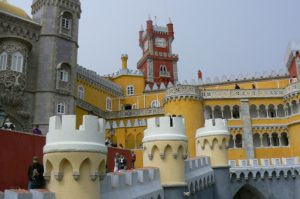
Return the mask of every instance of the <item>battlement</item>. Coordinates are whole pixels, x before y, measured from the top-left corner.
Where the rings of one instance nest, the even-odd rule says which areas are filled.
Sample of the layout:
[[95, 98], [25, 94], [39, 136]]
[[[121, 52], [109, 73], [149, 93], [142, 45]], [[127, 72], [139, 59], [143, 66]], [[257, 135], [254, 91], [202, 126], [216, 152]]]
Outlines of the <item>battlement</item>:
[[187, 138], [185, 133], [185, 129], [184, 118], [180, 117], [172, 117], [164, 116], [166, 117], [151, 118], [147, 120], [147, 128], [144, 132], [144, 137], [143, 142], [151, 141], [156, 140], [182, 140], [187, 141]]
[[110, 173], [107, 174], [102, 182], [101, 187], [101, 198], [120, 198], [124, 199], [141, 198], [163, 198], [163, 190], [160, 181], [160, 174], [158, 168], [143, 168], [145, 169], [129, 170], [121, 170], [120, 172]]
[[211, 167], [210, 165], [210, 161], [209, 157], [205, 156], [206, 157], [198, 157], [193, 159], [189, 159], [185, 161], [185, 180], [188, 185], [189, 191], [189, 192], [193, 193], [197, 191], [213, 185], [215, 181], [214, 172]]
[[76, 126], [76, 115], [64, 115], [62, 116], [54, 116], [50, 118], [49, 127], [49, 131], [46, 137], [46, 144], [44, 147], [44, 153], [60, 151], [60, 152], [73, 151], [106, 152], [107, 148], [104, 143], [105, 143], [105, 119], [99, 119], [96, 116], [88, 115], [83, 116], [83, 123], [77, 131]]
[[40, 189], [36, 190], [30, 190], [30, 191], [19, 189], [13, 189], [9, 190], [5, 190], [4, 195], [1, 191], [0, 194], [0, 199], [47, 199], [55, 199], [55, 194], [52, 192], [47, 191], [49, 190], [44, 190]]
[[260, 161], [257, 159], [242, 160], [238, 160], [238, 165], [235, 160], [229, 160], [230, 170], [230, 178], [239, 180], [243, 178], [247, 180], [251, 178], [253, 179], [262, 178], [260, 179], [271, 178], [269, 179], [275, 178], [279, 178], [283, 177], [286, 178], [289, 176], [295, 177], [295, 176], [300, 174], [300, 165], [297, 157], [292, 157], [288, 158], [277, 158], [267, 159], [260, 159]]
[[228, 129], [227, 122], [225, 119], [207, 119], [209, 120], [205, 120], [205, 126], [202, 128], [197, 129], [196, 134], [196, 138], [204, 137], [208, 136], [219, 135], [227, 135], [229, 136], [230, 134]]

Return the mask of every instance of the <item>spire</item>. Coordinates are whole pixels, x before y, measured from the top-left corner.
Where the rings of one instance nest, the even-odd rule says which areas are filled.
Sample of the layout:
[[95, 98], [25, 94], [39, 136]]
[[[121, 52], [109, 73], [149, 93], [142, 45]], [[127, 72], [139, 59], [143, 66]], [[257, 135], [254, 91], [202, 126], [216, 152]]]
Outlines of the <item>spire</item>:
[[144, 31], [143, 25], [141, 23], [141, 27], [140, 31]]
[[152, 22], [151, 16], [152, 15], [148, 14], [148, 20], [151, 20]]
[[169, 24], [172, 24], [172, 21], [170, 16], [169, 19]]

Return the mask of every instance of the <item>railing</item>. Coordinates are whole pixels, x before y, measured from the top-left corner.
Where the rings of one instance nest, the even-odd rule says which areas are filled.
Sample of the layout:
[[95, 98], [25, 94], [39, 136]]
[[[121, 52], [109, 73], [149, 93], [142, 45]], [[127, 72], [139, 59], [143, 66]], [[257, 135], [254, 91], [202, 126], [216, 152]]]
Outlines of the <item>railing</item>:
[[202, 91], [202, 95], [204, 99], [209, 99], [228, 98], [278, 98], [283, 97], [283, 93], [284, 93], [283, 89], [265, 89], [261, 90], [251, 89], [237, 89], [235, 90], [210, 90]]
[[120, 118], [132, 117], [141, 116], [159, 115], [163, 115], [164, 113], [164, 112], [163, 108], [149, 108], [145, 109], [140, 109], [124, 110], [120, 111], [108, 112], [107, 119]]
[[160, 71], [159, 75], [161, 76], [159, 77], [170, 77], [170, 72], [166, 71]]
[[76, 101], [76, 105], [90, 112], [91, 112], [99, 117], [106, 118], [107, 118], [108, 114], [108, 112], [103, 111], [100, 109], [94, 106], [87, 102], [80, 99], [77, 99]]

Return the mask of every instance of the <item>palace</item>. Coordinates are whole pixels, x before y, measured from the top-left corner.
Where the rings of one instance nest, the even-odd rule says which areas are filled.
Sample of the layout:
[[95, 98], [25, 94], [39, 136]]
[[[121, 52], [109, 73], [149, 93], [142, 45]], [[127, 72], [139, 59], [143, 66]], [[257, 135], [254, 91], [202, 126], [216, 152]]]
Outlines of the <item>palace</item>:
[[[171, 118], [183, 118], [186, 137], [179, 142], [184, 142], [181, 151], [187, 158], [195, 158], [199, 156], [210, 156], [212, 168], [231, 166], [230, 174], [240, 178], [240, 174], [247, 180], [249, 174], [254, 176], [254, 172], [245, 174], [248, 166], [272, 166], [296, 164], [300, 153], [300, 82], [298, 81], [300, 73], [300, 43], [292, 42], [287, 49], [285, 72], [273, 72], [255, 75], [244, 75], [237, 74], [227, 77], [203, 80], [201, 71], [198, 72], [198, 79], [187, 82], [179, 82], [178, 64], [179, 56], [173, 52], [174, 28], [171, 21], [164, 26], [154, 25], [150, 17], [146, 22], [146, 26], [138, 32], [140, 47], [143, 53], [135, 68], [127, 66], [128, 54], [121, 55], [120, 67], [115, 73], [107, 75], [97, 73], [77, 64], [78, 36], [78, 28], [81, 12], [81, 4], [79, 0], [32, 0], [32, 17], [20, 8], [12, 5], [5, 0], [0, 0], [0, 127], [8, 117], [16, 126], [17, 131], [30, 132], [34, 125], [39, 125], [45, 136], [49, 127], [49, 118], [53, 116], [76, 115], [76, 128], [83, 124], [83, 115], [93, 115], [105, 119], [105, 137], [110, 139], [112, 143], [134, 151], [137, 156], [136, 166], [139, 168], [158, 165], [159, 159], [151, 160], [151, 152], [148, 160], [145, 156], [147, 148], [153, 148], [153, 143], [147, 143], [147, 125], [159, 125], [159, 121], [150, 119], [167, 116]], [[160, 169], [160, 175], [164, 176], [169, 171]], [[164, 141], [157, 141], [156, 146], [163, 145]], [[274, 177], [272, 172], [267, 174], [270, 178]], [[182, 161], [180, 167], [185, 168]], [[152, 136], [149, 140], [155, 141]], [[275, 173], [279, 179], [280, 174]], [[179, 176], [180, 181], [183, 177]]]

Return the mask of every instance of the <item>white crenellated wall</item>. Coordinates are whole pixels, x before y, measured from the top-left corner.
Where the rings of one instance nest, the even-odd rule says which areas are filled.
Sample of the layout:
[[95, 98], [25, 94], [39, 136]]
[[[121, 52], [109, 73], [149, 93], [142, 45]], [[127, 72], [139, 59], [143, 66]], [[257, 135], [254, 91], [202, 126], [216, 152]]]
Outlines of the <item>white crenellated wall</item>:
[[147, 128], [144, 132], [144, 135], [143, 142], [155, 141], [172, 140], [178, 140], [187, 141], [187, 138], [185, 132], [185, 128], [184, 119], [181, 117], [172, 117], [164, 116], [166, 117], [152, 118], [147, 120]]
[[73, 151], [101, 152], [105, 153], [107, 152], [107, 148], [104, 143], [105, 143], [105, 120], [96, 118], [96, 116], [88, 115], [83, 116], [83, 123], [77, 131], [76, 126], [76, 115], [63, 115], [61, 116], [54, 116], [50, 118], [49, 129], [46, 139], [46, 144], [44, 147], [44, 153], [54, 152]]
[[206, 120], [205, 121], [205, 125], [203, 128], [199, 128], [196, 132], [196, 139], [202, 137], [216, 135], [230, 135], [227, 124], [227, 121], [224, 119], [208, 119]]
[[228, 129], [227, 122], [225, 119], [207, 119], [209, 120], [205, 120], [205, 125], [203, 128], [199, 128], [196, 132], [196, 155], [199, 156], [209, 156], [211, 159], [211, 165], [215, 167], [223, 166], [227, 166], [228, 158], [228, 153], [227, 155], [230, 134]]

